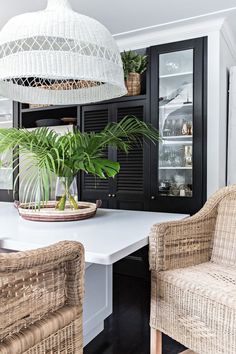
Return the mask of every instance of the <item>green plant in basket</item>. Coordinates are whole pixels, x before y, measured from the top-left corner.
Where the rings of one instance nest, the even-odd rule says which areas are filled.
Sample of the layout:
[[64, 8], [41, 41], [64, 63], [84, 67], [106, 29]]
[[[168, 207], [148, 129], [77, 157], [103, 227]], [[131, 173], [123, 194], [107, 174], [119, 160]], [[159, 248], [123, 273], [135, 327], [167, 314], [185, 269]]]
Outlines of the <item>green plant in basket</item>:
[[98, 133], [92, 132], [88, 133], [79, 131], [69, 132], [62, 136], [53, 131], [48, 128], [41, 128], [31, 131], [12, 128], [6, 129], [0, 129], [0, 154], [9, 151], [13, 151], [13, 158], [14, 170], [17, 171], [19, 166], [19, 154], [21, 162], [24, 166], [17, 175], [15, 182], [15, 186], [19, 179], [25, 184], [22, 193], [22, 202], [30, 201], [29, 205], [39, 208], [49, 201], [53, 178], [57, 176], [63, 181], [64, 189], [64, 193], [55, 207], [59, 210], [64, 210], [67, 202], [68, 202], [73, 209], [78, 209], [78, 204], [70, 193], [70, 187], [75, 177], [81, 171], [91, 174], [101, 179], [114, 178], [120, 169], [120, 164], [106, 158], [105, 153], [106, 149], [110, 146], [128, 153], [135, 144], [148, 140], [154, 143], [159, 140], [159, 135], [156, 129], [133, 116], [127, 116], [118, 123], [111, 123], [107, 125], [105, 129]]
[[125, 51], [121, 54], [123, 65], [125, 80], [127, 80], [130, 73], [136, 73], [141, 74], [145, 72], [147, 68], [148, 60], [148, 59], [147, 55], [143, 55], [136, 53], [138, 52], [133, 51], [129, 50], [131, 51]]

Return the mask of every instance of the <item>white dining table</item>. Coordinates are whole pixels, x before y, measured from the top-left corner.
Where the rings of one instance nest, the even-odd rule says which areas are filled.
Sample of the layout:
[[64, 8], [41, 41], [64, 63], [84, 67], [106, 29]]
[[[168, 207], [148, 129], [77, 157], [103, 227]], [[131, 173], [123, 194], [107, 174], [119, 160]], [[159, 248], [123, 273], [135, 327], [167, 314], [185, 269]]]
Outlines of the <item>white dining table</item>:
[[84, 346], [88, 343], [104, 329], [104, 321], [112, 312], [112, 265], [116, 262], [145, 246], [148, 244], [148, 236], [152, 225], [168, 221], [176, 221], [189, 216], [183, 214], [122, 210], [98, 209], [96, 216], [90, 219], [74, 222], [35, 222], [22, 219], [19, 215], [17, 210], [12, 203], [0, 202], [0, 223], [1, 227], [0, 238], [0, 248], [9, 250], [20, 251], [35, 249], [53, 244], [63, 240], [68, 240], [79, 241], [84, 245], [86, 266], [85, 275], [84, 331]]

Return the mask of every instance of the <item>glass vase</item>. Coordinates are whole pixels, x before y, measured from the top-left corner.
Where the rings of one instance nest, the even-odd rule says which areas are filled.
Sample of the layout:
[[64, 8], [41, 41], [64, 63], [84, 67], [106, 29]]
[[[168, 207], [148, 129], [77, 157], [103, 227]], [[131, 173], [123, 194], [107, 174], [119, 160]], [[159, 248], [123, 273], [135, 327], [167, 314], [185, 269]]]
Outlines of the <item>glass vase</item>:
[[55, 198], [57, 202], [56, 205], [56, 209], [63, 211], [66, 207], [66, 205], [69, 205], [71, 209], [78, 209], [78, 195], [77, 180], [76, 176], [72, 177], [57, 177], [55, 193]]

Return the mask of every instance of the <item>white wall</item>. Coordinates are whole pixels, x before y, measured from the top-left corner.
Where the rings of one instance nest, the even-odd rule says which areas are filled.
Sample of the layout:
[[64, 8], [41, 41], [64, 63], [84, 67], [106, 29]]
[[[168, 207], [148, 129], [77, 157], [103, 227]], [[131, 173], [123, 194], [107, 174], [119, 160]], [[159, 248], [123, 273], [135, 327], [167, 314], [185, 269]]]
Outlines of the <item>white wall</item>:
[[155, 45], [206, 36], [208, 37], [208, 81], [207, 100], [208, 104], [207, 111], [207, 124], [208, 128], [207, 139], [207, 195], [209, 196], [221, 187], [225, 185], [226, 167], [226, 136], [227, 114], [227, 74], [229, 67], [236, 64], [236, 47], [234, 54], [233, 43], [229, 29], [225, 24], [225, 20], [221, 18], [219, 20], [197, 23], [190, 23], [189, 25], [167, 28], [157, 31], [147, 29], [143, 32], [131, 33], [115, 37], [121, 50], [138, 49]]
[[[220, 134], [223, 138], [227, 136], [227, 125], [224, 118], [227, 116], [228, 89], [229, 77], [229, 72], [231, 67], [236, 65], [236, 54], [233, 49], [235, 48], [230, 46], [228, 41], [226, 37], [225, 39], [224, 33], [221, 33], [220, 44], [220, 115], [221, 119], [220, 120]], [[224, 172], [226, 168], [226, 164], [227, 144], [221, 144], [219, 153], [220, 155], [220, 161], [222, 161], [221, 168], [221, 172], [219, 176], [220, 180], [219, 182], [223, 185], [223, 181], [227, 183], [226, 178]], [[233, 180], [235, 184], [236, 179], [236, 175]], [[236, 52], [236, 47], [235, 50]]]

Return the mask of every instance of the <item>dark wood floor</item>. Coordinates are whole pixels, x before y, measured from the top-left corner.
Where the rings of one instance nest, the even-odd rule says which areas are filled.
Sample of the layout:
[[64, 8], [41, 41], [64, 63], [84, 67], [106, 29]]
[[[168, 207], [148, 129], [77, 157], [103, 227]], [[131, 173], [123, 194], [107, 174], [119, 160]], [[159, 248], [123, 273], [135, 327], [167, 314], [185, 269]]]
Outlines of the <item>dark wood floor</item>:
[[[88, 345], [86, 347], [83, 354], [149, 354], [149, 315], [150, 293], [149, 284], [145, 280], [137, 278], [120, 275], [114, 275], [114, 297], [113, 314], [105, 321], [105, 330]], [[185, 348], [167, 337], [164, 337], [163, 343], [164, 345], [163, 354], [176, 354], [181, 352]]]

